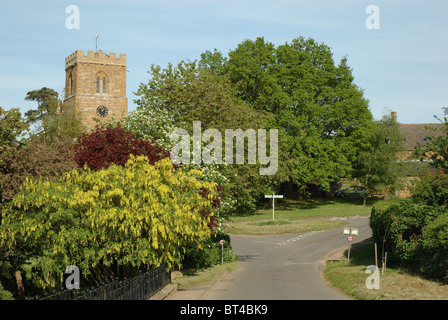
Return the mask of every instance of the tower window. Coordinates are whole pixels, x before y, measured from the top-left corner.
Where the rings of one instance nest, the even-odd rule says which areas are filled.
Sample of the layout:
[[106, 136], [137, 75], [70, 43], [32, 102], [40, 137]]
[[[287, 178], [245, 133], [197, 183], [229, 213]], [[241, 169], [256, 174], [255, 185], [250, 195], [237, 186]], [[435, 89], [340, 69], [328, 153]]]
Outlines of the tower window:
[[67, 87], [68, 91], [67, 89], [68, 94], [71, 94], [73, 91], [73, 81], [72, 74], [70, 74], [68, 80], [68, 89]]
[[107, 81], [105, 77], [103, 77], [103, 93], [107, 93]]
[[100, 93], [100, 79], [98, 76], [96, 79], [96, 93]]

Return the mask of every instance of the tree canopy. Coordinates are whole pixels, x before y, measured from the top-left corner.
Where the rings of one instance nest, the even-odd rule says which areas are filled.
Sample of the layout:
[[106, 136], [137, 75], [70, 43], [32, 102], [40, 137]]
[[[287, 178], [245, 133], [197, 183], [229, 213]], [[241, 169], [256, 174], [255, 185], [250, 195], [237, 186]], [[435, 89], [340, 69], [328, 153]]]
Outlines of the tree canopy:
[[279, 149], [284, 153], [278, 174], [282, 175], [298, 184], [302, 189], [309, 182], [320, 184], [323, 188], [328, 189], [330, 182], [341, 176], [350, 176], [353, 171], [353, 165], [362, 150], [369, 147], [370, 124], [373, 120], [368, 105], [368, 100], [364, 98], [362, 90], [356, 85], [346, 57], [342, 58], [337, 65], [334, 61], [330, 48], [324, 44], [319, 44], [314, 39], [300, 37], [282, 45], [276, 46], [262, 38], [244, 41], [228, 54], [228, 58], [223, 57], [218, 51], [203, 53], [200, 65], [204, 68], [208, 68], [214, 73], [228, 78], [234, 88], [237, 97], [250, 105], [253, 110], [266, 112], [274, 117], [275, 121], [271, 126], [281, 130]]
[[55, 90], [45, 87], [40, 89], [27, 92], [25, 100], [38, 102], [37, 109], [32, 109], [26, 112], [25, 115], [27, 123], [35, 126], [34, 135], [38, 137], [45, 142], [50, 143], [56, 139], [69, 137], [74, 138], [84, 130], [80, 118], [73, 106], [66, 106], [58, 100], [58, 94]]
[[[0, 156], [7, 150], [12, 147], [15, 147], [26, 144], [26, 139], [21, 135], [30, 128], [26, 121], [22, 117], [20, 110], [17, 108], [13, 108], [9, 110], [6, 110], [0, 107]], [[0, 166], [2, 163], [2, 158], [0, 157]]]

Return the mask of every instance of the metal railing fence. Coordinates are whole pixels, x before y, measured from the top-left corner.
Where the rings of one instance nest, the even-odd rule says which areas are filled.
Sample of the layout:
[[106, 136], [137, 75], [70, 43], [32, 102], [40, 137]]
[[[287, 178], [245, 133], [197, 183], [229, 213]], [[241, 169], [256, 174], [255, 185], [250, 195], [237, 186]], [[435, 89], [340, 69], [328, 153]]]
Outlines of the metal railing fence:
[[42, 297], [36, 295], [35, 300], [146, 300], [166, 286], [171, 282], [171, 272], [166, 272], [166, 266], [162, 265], [160, 267], [142, 272], [138, 275], [129, 279], [123, 279], [115, 278], [94, 287], [79, 290], [62, 288], [59, 290], [53, 290], [49, 293], [46, 291]]

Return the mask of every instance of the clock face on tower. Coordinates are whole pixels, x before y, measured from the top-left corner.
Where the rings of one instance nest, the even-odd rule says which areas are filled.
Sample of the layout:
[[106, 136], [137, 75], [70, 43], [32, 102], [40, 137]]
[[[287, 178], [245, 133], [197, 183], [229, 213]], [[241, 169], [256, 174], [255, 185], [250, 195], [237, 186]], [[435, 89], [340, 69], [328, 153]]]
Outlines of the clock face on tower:
[[108, 112], [108, 108], [106, 106], [102, 105], [97, 108], [96, 112], [98, 116], [103, 117], [107, 116]]

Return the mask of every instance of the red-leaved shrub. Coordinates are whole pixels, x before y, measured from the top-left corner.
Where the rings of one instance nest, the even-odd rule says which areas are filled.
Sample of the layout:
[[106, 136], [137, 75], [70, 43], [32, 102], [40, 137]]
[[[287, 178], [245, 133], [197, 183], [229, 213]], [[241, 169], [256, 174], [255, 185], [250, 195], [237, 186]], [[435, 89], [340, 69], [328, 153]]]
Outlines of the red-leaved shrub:
[[123, 129], [119, 124], [117, 127], [101, 127], [97, 126], [95, 131], [90, 133], [85, 133], [78, 137], [77, 142], [74, 146], [75, 156], [75, 160], [78, 166], [82, 168], [85, 165], [92, 170], [98, 170], [109, 167], [113, 163], [124, 166], [128, 160], [131, 154], [136, 156], [141, 155], [148, 157], [150, 165], [160, 160], [170, 156], [169, 151], [165, 150], [154, 142], [151, 143], [136, 136], [132, 133]]

